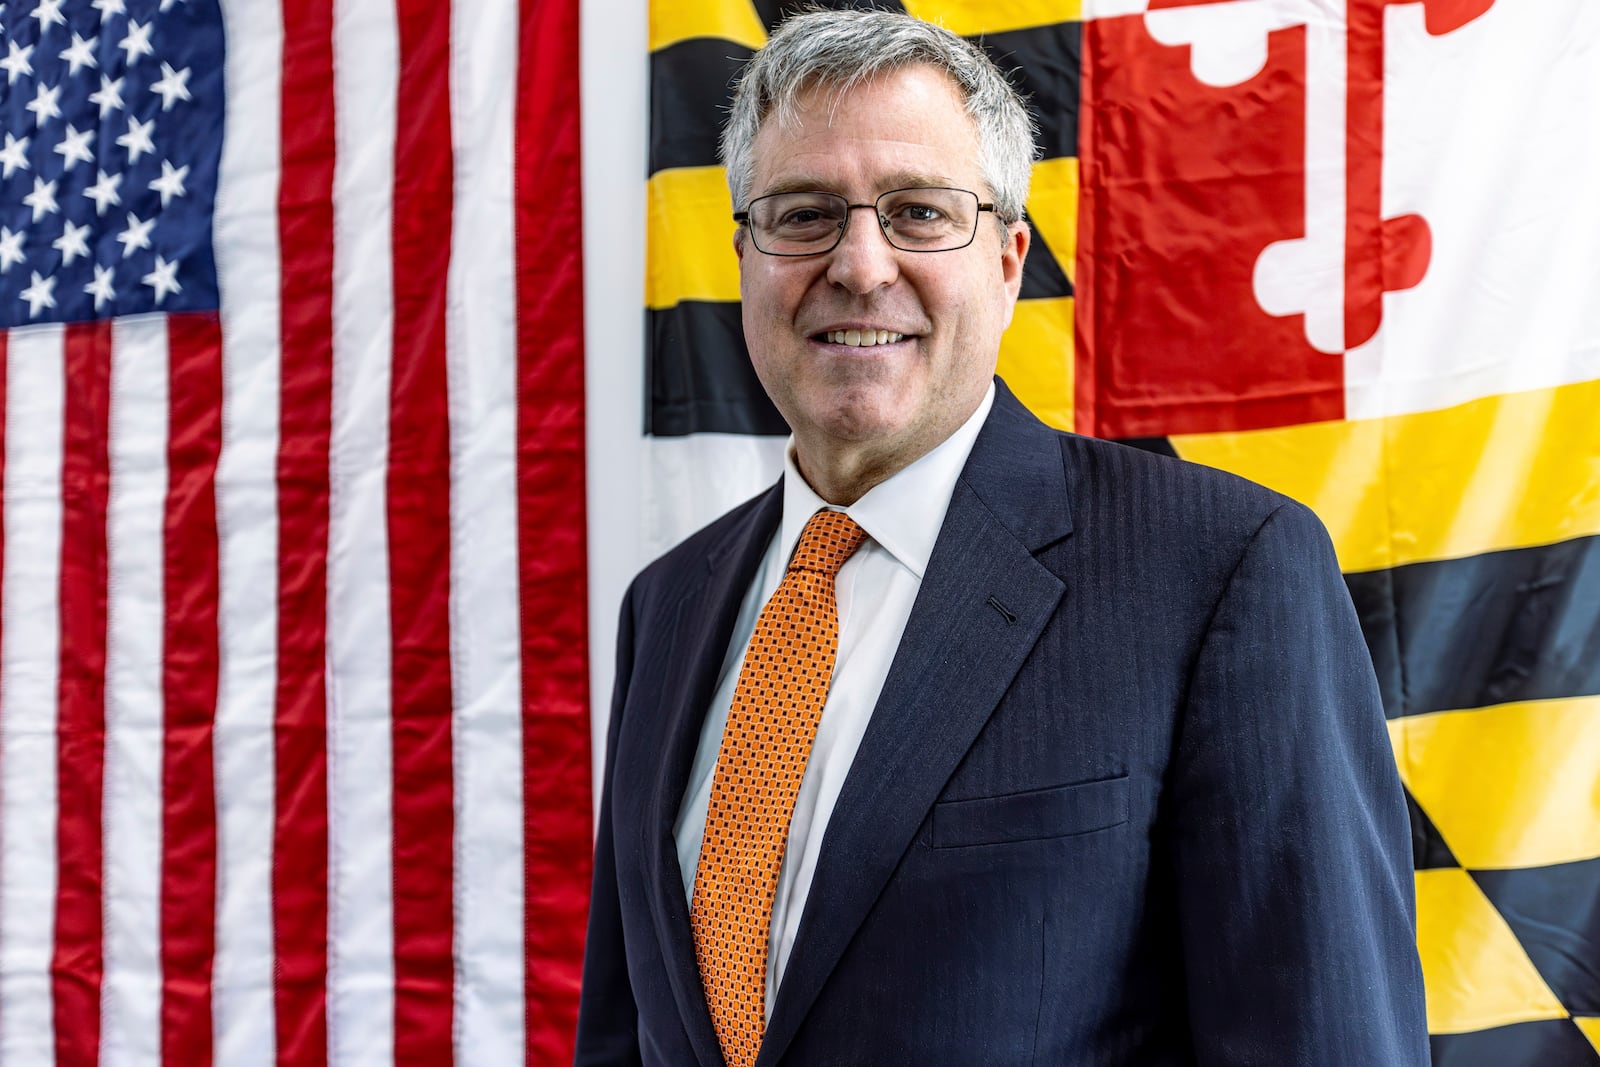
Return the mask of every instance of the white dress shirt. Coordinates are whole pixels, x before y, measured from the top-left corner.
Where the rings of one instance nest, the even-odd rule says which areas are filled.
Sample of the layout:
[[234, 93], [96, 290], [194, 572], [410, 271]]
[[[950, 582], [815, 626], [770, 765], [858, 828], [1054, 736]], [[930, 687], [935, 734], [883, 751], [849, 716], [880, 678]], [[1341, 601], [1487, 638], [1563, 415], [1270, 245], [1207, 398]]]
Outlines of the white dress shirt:
[[[870, 719], [908, 619], [958, 477], [994, 400], [993, 383], [970, 418], [939, 446], [873, 488], [843, 511], [865, 530], [870, 538], [844, 563], [836, 579], [839, 637], [834, 673], [795, 805], [771, 916], [766, 997], [768, 1019], [795, 940], [828, 822]], [[797, 469], [792, 438], [785, 454], [782, 521], [743, 600], [699, 742], [674, 834], [687, 897], [691, 899], [716, 762], [742, 663], [762, 607], [777, 589], [805, 524], [818, 509], [831, 506], [817, 495]]]

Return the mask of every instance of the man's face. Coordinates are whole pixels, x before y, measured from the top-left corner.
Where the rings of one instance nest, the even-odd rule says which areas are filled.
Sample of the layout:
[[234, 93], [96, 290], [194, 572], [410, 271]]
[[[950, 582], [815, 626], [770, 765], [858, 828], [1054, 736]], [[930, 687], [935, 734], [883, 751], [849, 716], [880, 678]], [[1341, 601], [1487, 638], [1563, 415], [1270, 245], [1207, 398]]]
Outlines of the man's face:
[[[827, 254], [791, 258], [763, 254], [743, 234], [738, 242], [744, 329], [755, 371], [794, 432], [801, 468], [808, 473], [839, 455], [857, 456], [884, 478], [938, 445], [975, 410], [994, 371], [999, 344], [1018, 295], [1029, 233], [1020, 221], [1002, 230], [987, 213], [979, 215], [975, 240], [965, 248], [931, 253], [895, 250], [887, 241], [871, 211], [855, 210], [840, 245]], [[932, 67], [914, 66], [869, 81], [843, 95], [826, 89], [802, 96], [794, 123], [783, 124], [770, 115], [754, 141], [752, 199], [776, 191], [816, 190], [842, 194], [851, 204], [871, 204], [882, 192], [912, 186], [946, 186], [972, 190], [985, 202], [994, 198], [979, 174], [977, 131], [952, 80]], [[884, 331], [904, 338], [866, 347], [828, 339], [835, 331]]]

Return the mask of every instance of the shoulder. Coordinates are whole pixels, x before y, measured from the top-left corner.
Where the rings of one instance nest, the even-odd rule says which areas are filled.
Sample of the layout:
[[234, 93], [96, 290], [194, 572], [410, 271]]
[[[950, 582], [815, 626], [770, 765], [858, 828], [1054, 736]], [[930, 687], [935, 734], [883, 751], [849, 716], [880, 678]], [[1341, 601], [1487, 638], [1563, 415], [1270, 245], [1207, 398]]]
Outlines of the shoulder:
[[1302, 503], [1262, 485], [1223, 471], [1116, 442], [1058, 432], [1054, 434], [1063, 459], [1075, 538], [1094, 545], [1111, 557], [1141, 556], [1173, 574], [1184, 573], [1191, 580], [1225, 581], [1246, 552], [1266, 552], [1336, 568], [1329, 536], [1316, 514]]
[[1203, 528], [1251, 533], [1276, 512], [1284, 511], [1320, 526], [1310, 509], [1283, 494], [1233, 474], [1178, 458], [1115, 442], [1062, 433], [1059, 437], [1072, 493], [1090, 509], [1134, 518], [1141, 515], [1157, 521], [1189, 523], [1206, 516]]
[[1323, 523], [1308, 506], [1279, 492], [1228, 472], [1113, 442], [1062, 433], [1060, 438], [1076, 513], [1085, 532], [1174, 545], [1193, 560], [1227, 568], [1250, 550], [1316, 562], [1336, 569], [1331, 541]]
[[781, 513], [781, 483], [769, 487], [694, 532], [642, 569], [629, 587], [628, 600], [636, 604], [673, 595], [687, 584], [702, 579], [708, 570], [723, 565], [737, 566], [743, 555], [753, 549], [764, 548], [776, 529]]
[[1023, 508], [1067, 507], [1074, 536], [1110, 536], [1137, 541], [1180, 535], [1188, 545], [1247, 541], [1275, 512], [1285, 512], [1283, 518], [1321, 528], [1311, 510], [1283, 495], [1239, 476], [1143, 448], [1055, 429], [1039, 421], [1001, 383], [991, 415], [969, 461], [969, 474], [987, 490], [980, 493], [987, 499], [1005, 499]]
[[1040, 561], [1066, 578], [1069, 570], [1104, 578], [1107, 574], [1161, 597], [1177, 595], [1179, 589], [1197, 591], [1225, 583], [1259, 534], [1285, 546], [1285, 551], [1333, 559], [1320, 521], [1309, 509], [1278, 492], [1225, 472], [1152, 451], [1054, 429], [1036, 419], [1001, 383], [994, 407], [963, 472], [963, 481], [1000, 521], [1041, 554]]

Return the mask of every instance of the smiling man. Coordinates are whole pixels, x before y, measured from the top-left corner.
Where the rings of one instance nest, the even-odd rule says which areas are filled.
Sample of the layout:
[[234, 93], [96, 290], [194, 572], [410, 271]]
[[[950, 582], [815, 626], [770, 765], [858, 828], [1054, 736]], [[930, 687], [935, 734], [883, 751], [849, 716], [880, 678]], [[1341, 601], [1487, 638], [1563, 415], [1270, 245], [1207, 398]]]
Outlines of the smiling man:
[[745, 335], [757, 375], [794, 432], [781, 482], [695, 535], [640, 574], [623, 604], [576, 1057], [578, 1065], [1426, 1064], [1428, 1053], [1413, 923], [1408, 824], [1368, 656], [1325, 532], [1304, 507], [1233, 477], [1043, 427], [994, 377], [999, 344], [1017, 299], [1031, 235], [1022, 216], [1034, 146], [1023, 103], [983, 52], [949, 33], [893, 12], [810, 12], [782, 24], [742, 75], [722, 145], [736, 212]]
[[[955, 82], [935, 66], [911, 65], [878, 74], [846, 89], [821, 83], [800, 86], [786, 116], [761, 125], [743, 158], [730, 151], [730, 165], [749, 172], [736, 178], [752, 192], [737, 241], [745, 333], [756, 373], [795, 434], [795, 455], [804, 478], [826, 501], [847, 505], [945, 440], [980, 406], [991, 383], [1001, 334], [1012, 318], [1030, 235], [1017, 201], [998, 209], [979, 161], [978, 133]], [[1028, 128], [1021, 108], [1002, 116], [1025, 135]], [[1018, 163], [1031, 164], [1031, 141]]]

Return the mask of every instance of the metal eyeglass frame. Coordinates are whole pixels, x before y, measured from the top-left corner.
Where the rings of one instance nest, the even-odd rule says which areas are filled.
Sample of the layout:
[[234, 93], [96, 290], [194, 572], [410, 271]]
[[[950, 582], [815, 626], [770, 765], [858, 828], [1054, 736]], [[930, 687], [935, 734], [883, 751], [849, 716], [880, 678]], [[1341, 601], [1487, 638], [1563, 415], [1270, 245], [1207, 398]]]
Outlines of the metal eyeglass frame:
[[[852, 204], [842, 195], [821, 190], [792, 190], [770, 194], [751, 200], [746, 210], [734, 212], [732, 218], [736, 222], [749, 227], [752, 244], [763, 254], [788, 258], [799, 258], [826, 254], [838, 247], [848, 230], [851, 214], [858, 209], [871, 209], [877, 217], [880, 231], [888, 244], [899, 251], [927, 254], [959, 250], [969, 246], [975, 239], [978, 227], [977, 214], [997, 211], [994, 202], [981, 202], [974, 191], [953, 187], [935, 186], [931, 187], [913, 186], [884, 191], [872, 203]], [[895, 194], [920, 191], [943, 191], [963, 193], [977, 201], [972, 230], [964, 243], [936, 249], [907, 248], [894, 242], [891, 236], [892, 223], [877, 209], [882, 200]], [[762, 247], [750, 222], [750, 208], [761, 201], [780, 196], [798, 195], [830, 196], [845, 203], [845, 213], [832, 242], [825, 248], [804, 252], [772, 252]]]

